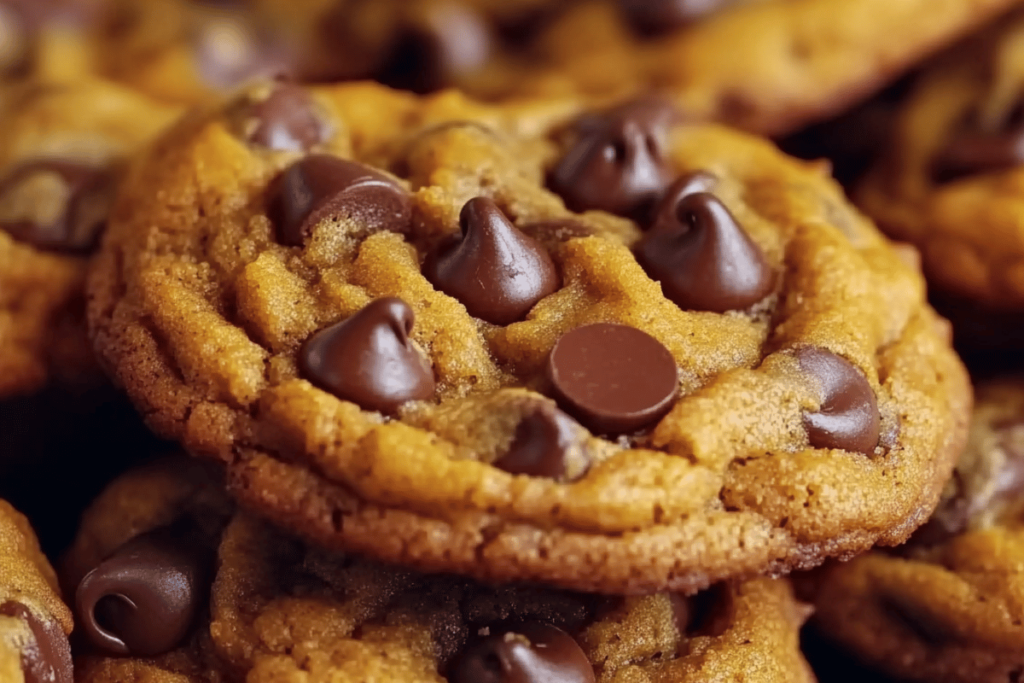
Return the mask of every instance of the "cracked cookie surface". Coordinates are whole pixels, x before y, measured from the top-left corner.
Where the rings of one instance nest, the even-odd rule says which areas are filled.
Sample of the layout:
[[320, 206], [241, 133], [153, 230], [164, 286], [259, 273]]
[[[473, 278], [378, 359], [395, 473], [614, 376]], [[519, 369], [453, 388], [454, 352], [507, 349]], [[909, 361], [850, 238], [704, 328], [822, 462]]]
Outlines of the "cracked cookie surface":
[[1024, 529], [1021, 525], [1021, 486], [1024, 481], [1024, 383], [1019, 379], [996, 381], [978, 388], [976, 409], [967, 448], [933, 518], [897, 555], [873, 551], [848, 563], [829, 567], [813, 580], [817, 606], [815, 624], [823, 634], [885, 672], [906, 680], [986, 683], [1013, 680], [1024, 667], [1021, 614], [1024, 586], [1019, 569], [1024, 552]]
[[73, 84], [28, 84], [6, 90], [0, 112], [0, 397], [33, 393], [52, 381], [85, 386], [101, 380], [86, 334], [84, 315], [84, 283], [88, 257], [103, 226], [114, 182], [130, 156], [168, 122], [175, 113], [121, 88], [103, 82], [86, 80]]
[[[423, 99], [368, 84], [305, 90], [279, 84], [257, 88], [219, 110], [191, 117], [162, 139], [128, 179], [90, 283], [90, 323], [100, 355], [153, 427], [199, 454], [226, 462], [232, 493], [253, 509], [316, 542], [423, 569], [460, 572], [488, 580], [537, 580], [571, 588], [623, 593], [667, 589], [691, 593], [722, 579], [806, 567], [879, 544], [898, 544], [928, 518], [963, 443], [971, 391], [941, 322], [925, 304], [923, 280], [816, 166], [787, 159], [766, 142], [718, 127], [680, 123], [665, 103], [650, 99], [584, 115], [575, 101], [547, 101], [492, 108], [451, 93]], [[654, 280], [673, 263], [692, 264], [683, 276]]]
[[[143, 657], [131, 650], [119, 658], [101, 650], [85, 651], [76, 659], [78, 682], [103, 683], [130, 680], [152, 683], [184, 683], [365, 680], [394, 681], [551, 680], [588, 682], [622, 680], [701, 683], [750, 676], [767, 683], [813, 683], [814, 678], [800, 654], [798, 633], [807, 609], [795, 601], [785, 580], [762, 579], [718, 587], [690, 599], [666, 594], [629, 598], [615, 598], [518, 585], [486, 586], [453, 576], [427, 575], [357, 559], [311, 546], [245, 513], [232, 513], [217, 482], [194, 463], [170, 459], [122, 476], [102, 495], [87, 514], [63, 576], [77, 588], [81, 630], [107, 648], [113, 643], [102, 632], [110, 628], [115, 636], [134, 634], [130, 649], [158, 643], [162, 624], [175, 621], [179, 610], [138, 611], [129, 622], [94, 622], [88, 612], [103, 609], [97, 596], [121, 592], [143, 605], [141, 590], [120, 583], [122, 576], [151, 576], [142, 592], [158, 592], [188, 544], [167, 544], [163, 530], [188, 520], [196, 538], [218, 556], [216, 571], [195, 584], [188, 629]], [[505, 673], [489, 664], [493, 658], [505, 667]]]

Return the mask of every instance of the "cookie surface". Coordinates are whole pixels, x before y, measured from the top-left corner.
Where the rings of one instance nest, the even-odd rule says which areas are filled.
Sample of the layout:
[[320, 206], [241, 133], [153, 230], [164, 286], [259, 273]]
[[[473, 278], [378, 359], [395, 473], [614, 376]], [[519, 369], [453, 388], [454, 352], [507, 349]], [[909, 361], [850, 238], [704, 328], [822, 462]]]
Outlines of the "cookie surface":
[[67, 635], [73, 630], [71, 613], [61, 600], [55, 573], [42, 553], [27, 519], [5, 501], [0, 500], [0, 675], [5, 682], [21, 683], [73, 683], [71, 653]]
[[83, 289], [87, 261], [104, 223], [116, 180], [129, 156], [172, 119], [177, 110], [158, 106], [130, 92], [102, 82], [86, 80], [75, 84], [29, 84], [6, 90], [0, 114], [0, 398], [37, 391], [53, 380], [79, 386], [97, 381], [99, 374], [85, 331]]
[[426, 90], [447, 84], [484, 98], [579, 95], [601, 104], [653, 90], [665, 94], [690, 116], [721, 121], [763, 134], [779, 135], [837, 113], [896, 78], [925, 55], [949, 43], [1013, 4], [1013, 0], [904, 0], [895, 3], [884, 0], [719, 0], [711, 2], [612, 0], [544, 3], [520, 29], [510, 31], [487, 10], [493, 2], [467, 0], [456, 2], [339, 2], [347, 16], [345, 45], [361, 46], [357, 56], [337, 57], [339, 64], [359, 64], [358, 57], [378, 56], [364, 65], [361, 76], [380, 79], [389, 84]]
[[[257, 683], [301, 678], [312, 682], [373, 678], [382, 681], [498, 680], [552, 676], [582, 682], [621, 680], [709, 682], [750, 675], [767, 682], [813, 683], [814, 679], [799, 652], [798, 631], [807, 611], [794, 600], [786, 581], [762, 579], [715, 589], [691, 599], [666, 594], [635, 598], [614, 598], [511, 585], [488, 587], [457, 577], [421, 575], [313, 548], [241, 512], [229, 518], [215, 501], [220, 484], [197, 470], [197, 463], [165, 461], [118, 479], [85, 516], [78, 543], [69, 555], [67, 578], [76, 583], [81, 632], [107, 647], [103, 629], [136, 637], [128, 643], [133, 650], [153, 643], [163, 624], [180, 621], [189, 627], [178, 639], [168, 640], [144, 658], [131, 651], [119, 658], [95, 650], [76, 659], [78, 681], [92, 683], [132, 680], [183, 683], [235, 680]], [[120, 591], [142, 604], [144, 596], [119, 583], [121, 576], [149, 576], [148, 588], [159, 592], [161, 578], [174, 574], [172, 567], [195, 566], [179, 561], [200, 538], [217, 557], [217, 571], [190, 585], [197, 595], [193, 619], [179, 620], [179, 610], [160, 610], [161, 620], [142, 610], [129, 622], [110, 621], [94, 624], [89, 610], [102, 608], [103, 596]], [[183, 523], [198, 527], [191, 544], [167, 544], [167, 530]], [[491, 656], [509, 667], [505, 675], [488, 667]]]
[[576, 104], [552, 101], [496, 109], [451, 94], [423, 100], [368, 84], [309, 91], [258, 89], [218, 113], [192, 118], [163, 139], [128, 181], [90, 284], [90, 321], [102, 357], [153, 427], [197, 453], [227, 462], [232, 491], [256, 510], [321, 543], [424, 569], [463, 572], [488, 580], [534, 580], [602, 592], [695, 591], [723, 578], [816, 565], [826, 557], [899, 542], [928, 517], [962, 444], [970, 390], [940, 322], [923, 301], [923, 281], [816, 167], [785, 159], [769, 144], [721, 128], [674, 123], [671, 108], [652, 100], [578, 118]]
[[895, 676], [915, 681], [990, 682], [1013, 680], [1024, 667], [1020, 613], [1024, 590], [1019, 568], [1024, 552], [1024, 529], [1021, 525], [1021, 465], [1024, 451], [1024, 384], [1020, 380], [1003, 380], [979, 387], [969, 444], [933, 518], [897, 556], [874, 551], [845, 564], [828, 567], [815, 581], [817, 588], [815, 624], [827, 636], [854, 652], [858, 657]]
[[[858, 190], [857, 201], [895, 238], [915, 244], [922, 253], [925, 272], [940, 293], [955, 298], [966, 313], [980, 305], [1001, 313], [988, 316], [996, 321], [1002, 314], [1024, 311], [1024, 230], [1020, 189], [1024, 184], [1024, 161], [1019, 148], [1024, 130], [1021, 126], [1021, 89], [1024, 84], [1024, 14], [1018, 12], [946, 55], [925, 73], [899, 113], [894, 139], [887, 153]], [[978, 329], [984, 343], [980, 321], [967, 329]]]

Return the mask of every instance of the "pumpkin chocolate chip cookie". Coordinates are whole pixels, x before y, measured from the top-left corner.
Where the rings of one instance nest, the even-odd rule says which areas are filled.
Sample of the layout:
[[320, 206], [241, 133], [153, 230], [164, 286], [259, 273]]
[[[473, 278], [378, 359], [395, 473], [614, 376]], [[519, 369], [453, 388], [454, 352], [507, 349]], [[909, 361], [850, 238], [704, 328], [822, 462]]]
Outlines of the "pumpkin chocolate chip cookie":
[[[375, 78], [392, 85], [424, 91], [452, 85], [476, 96], [495, 100], [518, 96], [581, 96], [601, 104], [653, 90], [671, 98], [689, 116], [723, 121], [758, 133], [780, 135], [839, 112], [896, 79], [924, 56], [948, 44], [1014, 4], [1016, 0], [646, 0], [519, 1], [502, 3], [491, 0], [346, 0], [334, 2], [321, 21], [338, 28], [319, 32], [324, 35], [322, 53], [335, 55], [332, 59], [345, 77]], [[496, 16], [494, 6], [509, 5], [505, 16]]]
[[174, 112], [115, 86], [96, 81], [85, 81], [74, 84], [30, 84], [7, 91], [0, 110], [0, 398], [37, 391], [53, 379], [73, 384], [92, 381], [99, 373], [85, 333], [83, 290], [87, 261], [105, 223], [116, 180], [128, 157], [171, 120]]
[[55, 573], [42, 553], [27, 519], [0, 499], [0, 679], [12, 683], [73, 683], [71, 652], [68, 640], [72, 627], [71, 612], [61, 601]]
[[485, 580], [533, 580], [600, 592], [695, 591], [726, 578], [807, 567], [880, 544], [898, 544], [928, 518], [963, 443], [971, 390], [942, 323], [924, 302], [924, 282], [817, 166], [788, 159], [767, 142], [719, 127], [687, 124], [659, 100], [633, 101], [610, 110], [581, 112], [574, 102], [548, 101], [487, 107], [453, 92], [425, 99], [367, 84], [305, 90], [282, 84], [260, 87], [216, 112], [190, 119], [160, 140], [127, 181], [90, 282], [90, 323], [101, 357], [154, 428], [197, 453], [226, 463], [231, 491], [255, 511], [323, 545], [422, 569], [463, 573]]
[[1024, 668], [1021, 613], [1024, 591], [1020, 567], [1024, 553], [1024, 529], [1021, 525], [1024, 448], [1024, 382], [1016, 379], [996, 381], [978, 388], [978, 401], [967, 447], [933, 517], [897, 555], [874, 551], [850, 562], [829, 567], [814, 579], [817, 608], [815, 623], [824, 635], [854, 652], [860, 659], [904, 680], [959, 683], [1002, 683], [1019, 678]]
[[313, 547], [244, 513], [231, 515], [217, 481], [187, 462], [169, 460], [119, 478], [85, 516], [78, 541], [70, 553], [66, 580], [74, 585], [80, 628], [91, 647], [76, 659], [76, 672], [79, 683], [118, 683], [129, 679], [160, 683], [203, 683], [235, 679], [256, 683], [300, 679], [315, 683], [340, 680], [427, 681], [462, 683], [554, 680], [581, 683], [616, 680], [710, 682], [745, 676], [767, 683], [814, 683], [814, 679], [800, 653], [798, 631], [808, 610], [795, 601], [785, 580], [760, 579], [715, 588], [691, 598], [665, 594], [632, 598], [614, 598], [518, 585], [487, 586], [454, 576], [420, 574]]
[[925, 72], [898, 114], [895, 136], [885, 156], [867, 177], [856, 195], [859, 202], [893, 237], [914, 244], [922, 252], [924, 271], [939, 292], [972, 306], [1017, 313], [1024, 312], [1024, 215], [1020, 191], [1024, 183], [1024, 118], [1024, 13], [1019, 12], [949, 53]]

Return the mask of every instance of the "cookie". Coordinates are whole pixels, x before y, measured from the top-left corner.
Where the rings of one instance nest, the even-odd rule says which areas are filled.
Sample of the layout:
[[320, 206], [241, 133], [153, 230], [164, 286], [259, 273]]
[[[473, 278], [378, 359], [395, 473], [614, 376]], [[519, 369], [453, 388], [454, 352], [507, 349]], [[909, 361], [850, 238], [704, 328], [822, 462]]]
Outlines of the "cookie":
[[162, 107], [117, 86], [86, 80], [72, 84], [28, 84], [7, 90], [0, 109], [0, 398], [33, 393], [54, 382], [77, 387], [98, 382], [100, 377], [85, 331], [83, 289], [87, 261], [105, 221], [116, 182], [130, 155], [173, 119], [177, 109]]
[[[1021, 114], [1024, 103], [1024, 57], [1024, 13], [1018, 12], [947, 55], [924, 73], [898, 115], [895, 136], [884, 157], [867, 177], [856, 195], [858, 203], [896, 238], [916, 245], [922, 254], [925, 272], [938, 294], [953, 301], [953, 310], [975, 311], [967, 329], [981, 332], [986, 328], [977, 309], [987, 310], [991, 323], [1024, 311], [1024, 221], [1021, 217], [1020, 188], [1024, 182], [1024, 161], [1018, 144], [1024, 134]], [[970, 334], [981, 343], [986, 342], [984, 334]]]
[[99, 16], [101, 4], [106, 0], [3, 0], [0, 4], [0, 84], [31, 79], [50, 81], [75, 79], [89, 73], [92, 68], [92, 29]]
[[155, 430], [227, 465], [232, 492], [258, 512], [322, 544], [428, 570], [462, 572], [487, 581], [530, 580], [601, 592], [695, 591], [723, 579], [810, 566], [880, 544], [898, 544], [929, 516], [962, 445], [971, 390], [942, 323], [926, 305], [922, 277], [852, 208], [820, 167], [787, 159], [769, 143], [719, 127], [684, 123], [660, 100], [633, 101], [612, 110], [580, 112], [573, 102], [543, 101], [491, 108], [452, 92], [424, 100], [369, 84], [305, 90], [283, 85], [263, 87], [164, 136], [127, 182], [90, 282], [90, 322], [98, 352]]
[[508, 28], [486, 10], [496, 3], [479, 0], [373, 0], [336, 3], [345, 20], [329, 36], [343, 53], [334, 59], [362, 71], [343, 75], [373, 77], [389, 84], [423, 91], [452, 85], [479, 97], [498, 100], [524, 96], [581, 96], [598, 105], [654, 90], [667, 96], [691, 117], [718, 120], [762, 134], [781, 135], [840, 112], [886, 85], [921, 59], [1014, 4], [1014, 0], [917, 0], [893, 2], [882, 0], [717, 0], [698, 2], [683, 0], [592, 0], [548, 2]]
[[305, 15], [325, 3], [321, 0], [298, 0], [288, 3], [265, 0], [220, 0], [213, 2], [190, 0], [108, 0], [93, 36], [96, 67], [103, 76], [125, 83], [155, 98], [191, 104], [208, 100], [255, 78], [296, 72], [298, 32], [306, 28]]
[[[118, 479], [85, 516], [78, 541], [69, 556], [68, 578], [75, 582], [80, 630], [94, 649], [76, 658], [79, 683], [111, 683], [127, 680], [185, 683], [228, 680], [257, 682], [302, 679], [312, 682], [355, 679], [452, 681], [557, 679], [586, 682], [619, 680], [704, 682], [751, 676], [766, 683], [815, 681], [799, 651], [798, 632], [806, 613], [783, 580], [757, 579], [747, 583], [723, 585], [690, 599], [664, 594], [633, 598], [612, 598], [518, 585], [486, 586], [453, 576], [419, 574], [312, 547], [244, 513], [230, 515], [215, 501], [219, 482], [187, 462], [166, 461]], [[131, 613], [116, 609], [118, 596], [125, 596], [141, 607]], [[181, 595], [172, 595], [171, 585], [187, 586]]]
[[73, 683], [71, 652], [67, 636], [72, 630], [72, 614], [61, 600], [54, 571], [42, 553], [27, 519], [5, 501], [0, 500], [0, 679], [14, 683]]
[[845, 564], [832, 566], [816, 578], [816, 626], [827, 636], [878, 668], [906, 680], [980, 683], [1013, 681], [1024, 669], [1023, 628], [1020, 615], [1024, 591], [1019, 569], [1024, 553], [1024, 528], [1021, 523], [1024, 446], [1024, 381], [1003, 379], [978, 387], [976, 408], [967, 447], [931, 521], [897, 554], [874, 551]]

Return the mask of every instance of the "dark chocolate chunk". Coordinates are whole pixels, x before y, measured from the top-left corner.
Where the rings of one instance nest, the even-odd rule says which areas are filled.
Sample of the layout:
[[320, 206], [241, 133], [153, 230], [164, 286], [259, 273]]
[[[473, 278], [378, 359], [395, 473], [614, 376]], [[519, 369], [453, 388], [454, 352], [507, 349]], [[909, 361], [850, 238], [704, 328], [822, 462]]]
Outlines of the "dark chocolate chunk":
[[456, 661], [448, 678], [451, 683], [595, 683], [593, 667], [576, 641], [563, 631], [553, 626], [542, 624], [528, 624], [509, 630], [501, 630], [486, 637], [468, 648]]
[[625, 325], [598, 323], [575, 329], [562, 336], [552, 350], [547, 363], [547, 374], [557, 398], [564, 409], [593, 431], [603, 434], [623, 434], [637, 431], [656, 422], [670, 410], [679, 392], [678, 372], [674, 358], [662, 344], [646, 333]]
[[[570, 451], [579, 441], [580, 428], [571, 418], [553, 406], [541, 405], [538, 409], [524, 416], [518, 425], [509, 448], [493, 465], [509, 473], [549, 478], [565, 481], [568, 468], [567, 459]], [[581, 477], [587, 471], [584, 466], [575, 478]]]
[[189, 635], [197, 616], [208, 596], [212, 575], [214, 554], [199, 537], [196, 528], [189, 524], [180, 523], [145, 533], [130, 540], [85, 576], [75, 591], [77, 620], [93, 645], [110, 654], [140, 657], [154, 657], [174, 649]]
[[413, 344], [409, 337], [414, 324], [414, 313], [407, 303], [397, 298], [384, 298], [373, 302], [351, 317], [316, 334], [303, 346], [299, 359], [301, 373], [314, 384], [340, 398], [354, 403], [367, 410], [394, 413], [403, 403], [413, 400], [426, 400], [434, 397], [435, 381], [430, 362]]
[[849, 361], [823, 349], [812, 347], [805, 347], [797, 350], [795, 354], [802, 371], [816, 378], [821, 387], [821, 406], [818, 412], [804, 414], [804, 422], [812, 447], [824, 449], [839, 449], [867, 454], [871, 454], [879, 442], [880, 420], [875, 393], [863, 374]]
[[425, 8], [420, 14], [409, 19], [396, 40], [391, 56], [377, 79], [392, 87], [425, 93], [457, 84], [460, 79], [481, 68], [489, 59], [494, 48], [494, 34], [486, 19], [470, 7], [460, 2], [439, 2]]
[[665, 145], [666, 131], [678, 115], [671, 105], [661, 99], [647, 98], [632, 102], [602, 114], [583, 117], [576, 125], [576, 140], [549, 175], [549, 187], [563, 198], [568, 208], [574, 211], [601, 210], [620, 215], [641, 219], [647, 215], [672, 180]]
[[556, 268], [546, 250], [538, 241], [516, 229], [492, 200], [478, 196], [463, 207], [460, 218], [462, 238], [443, 245], [428, 256], [423, 267], [423, 273], [438, 289], [460, 301], [472, 316], [499, 325], [507, 325], [522, 319], [538, 301], [556, 291], [560, 284]]
[[70, 644], [67, 637], [58, 623], [51, 618], [41, 619], [22, 603], [11, 600], [0, 605], [0, 615], [22, 619], [26, 622], [33, 636], [33, 640], [23, 645], [21, 653], [21, 664], [25, 683], [73, 683], [73, 667]]
[[752, 241], [722, 202], [708, 192], [689, 193], [696, 185], [692, 178], [685, 178], [666, 195], [653, 226], [636, 245], [635, 252], [638, 262], [652, 279], [660, 282], [665, 296], [683, 309], [716, 312], [746, 309], [765, 298], [774, 288], [775, 276], [759, 247]]
[[15, 238], [43, 249], [67, 251], [87, 251], [95, 247], [109, 214], [113, 197], [113, 184], [111, 175], [103, 170], [72, 162], [57, 160], [38, 160], [19, 165], [0, 182], [0, 227]]
[[408, 229], [411, 219], [411, 202], [408, 192], [392, 179], [363, 164], [328, 155], [316, 154], [307, 157], [290, 166], [277, 180], [271, 192], [269, 213], [276, 226], [279, 241], [290, 246], [303, 246], [319, 223], [328, 220], [349, 220], [357, 222], [365, 232], [390, 231], [403, 232]]
[[735, 2], [735, 0], [619, 0], [619, 6], [627, 19], [639, 32], [650, 35], [661, 34], [680, 29], [721, 9]]
[[296, 84], [285, 82], [278, 82], [265, 98], [250, 103], [244, 116], [247, 127], [245, 134], [248, 141], [271, 150], [304, 152], [326, 141], [330, 133], [328, 125], [318, 113], [315, 104], [306, 89]]

